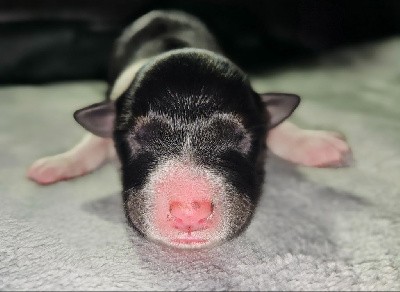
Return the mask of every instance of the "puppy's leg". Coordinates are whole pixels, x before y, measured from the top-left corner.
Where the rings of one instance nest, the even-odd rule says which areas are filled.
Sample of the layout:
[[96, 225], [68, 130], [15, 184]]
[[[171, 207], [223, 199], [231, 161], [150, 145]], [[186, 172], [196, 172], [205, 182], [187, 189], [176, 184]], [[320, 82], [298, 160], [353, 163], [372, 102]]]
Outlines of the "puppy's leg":
[[63, 180], [69, 179], [87, 174], [96, 169], [112, 158], [116, 157], [116, 155], [112, 139], [98, 137], [92, 134], [87, 134], [82, 140], [81, 142], [68, 151], [57, 155], [42, 158], [34, 162], [27, 171], [27, 177], [40, 184], [51, 184]]
[[334, 132], [311, 130], [302, 129], [290, 122], [286, 121], [269, 131], [267, 140], [267, 144], [270, 150], [279, 157], [297, 164], [315, 167], [340, 167], [349, 166], [352, 162], [352, 157], [351, 150], [343, 135]]

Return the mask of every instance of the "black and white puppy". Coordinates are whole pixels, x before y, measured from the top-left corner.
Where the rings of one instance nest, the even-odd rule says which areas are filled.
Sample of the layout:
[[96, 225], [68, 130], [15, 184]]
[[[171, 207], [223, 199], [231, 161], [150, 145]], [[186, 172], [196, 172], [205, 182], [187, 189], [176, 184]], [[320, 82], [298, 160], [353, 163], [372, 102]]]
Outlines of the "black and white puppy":
[[277, 93], [258, 94], [253, 90], [247, 77], [238, 67], [224, 56], [216, 41], [204, 25], [195, 17], [182, 12], [172, 11], [153, 11], [141, 17], [125, 30], [116, 42], [111, 61], [109, 88], [106, 100], [77, 111], [74, 116], [78, 123], [91, 133], [72, 149], [57, 156], [43, 158], [35, 162], [28, 171], [28, 177], [43, 185], [82, 175], [92, 171], [117, 154], [121, 167], [123, 201], [127, 219], [133, 227], [143, 235], [153, 240], [177, 247], [197, 247], [214, 245], [239, 234], [249, 222], [259, 199], [263, 177], [264, 156], [267, 144], [274, 153], [296, 163], [313, 166], [343, 166], [350, 149], [338, 134], [319, 131], [302, 130], [288, 122], [283, 122], [295, 109], [301, 101], [297, 95]]

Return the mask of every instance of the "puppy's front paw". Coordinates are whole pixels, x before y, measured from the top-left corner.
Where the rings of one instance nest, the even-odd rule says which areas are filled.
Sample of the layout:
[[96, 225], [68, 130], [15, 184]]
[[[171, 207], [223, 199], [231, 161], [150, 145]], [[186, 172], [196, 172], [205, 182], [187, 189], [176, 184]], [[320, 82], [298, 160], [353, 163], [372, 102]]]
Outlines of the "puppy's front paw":
[[294, 145], [294, 162], [307, 166], [316, 167], [344, 167], [352, 165], [354, 162], [351, 149], [346, 141], [344, 136], [338, 133], [334, 132], [310, 130], [301, 130], [296, 138], [296, 141]]
[[27, 177], [32, 180], [40, 184], [45, 185], [55, 183], [62, 180], [65, 180], [85, 174], [85, 169], [78, 163], [76, 163], [70, 155], [64, 153], [58, 155], [46, 157], [40, 159], [34, 162], [29, 168], [27, 172]]

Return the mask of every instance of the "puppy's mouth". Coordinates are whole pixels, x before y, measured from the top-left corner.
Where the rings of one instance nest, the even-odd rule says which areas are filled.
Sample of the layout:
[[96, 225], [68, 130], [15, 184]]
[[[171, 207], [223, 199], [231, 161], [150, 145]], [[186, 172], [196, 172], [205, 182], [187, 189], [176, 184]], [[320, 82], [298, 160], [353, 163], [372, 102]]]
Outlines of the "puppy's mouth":
[[206, 239], [199, 238], [193, 237], [183, 237], [181, 238], [176, 238], [171, 240], [171, 244], [181, 246], [202, 246], [208, 243], [209, 241]]
[[155, 227], [151, 233], [150, 237], [161, 243], [171, 246], [181, 248], [198, 248], [207, 247], [213, 245], [222, 240], [223, 236], [220, 230], [220, 226], [212, 224], [212, 227], [204, 229], [198, 229], [194, 230], [186, 229], [185, 230], [181, 227], [177, 228], [172, 225], [168, 224], [164, 225], [159, 222], [157, 227]]
[[163, 243], [176, 248], [185, 249], [197, 249], [206, 248], [214, 246], [220, 242], [222, 241], [212, 237], [211, 238], [205, 234], [189, 234], [185, 233], [187, 234], [181, 234], [173, 236], [175, 237], [163, 238]]

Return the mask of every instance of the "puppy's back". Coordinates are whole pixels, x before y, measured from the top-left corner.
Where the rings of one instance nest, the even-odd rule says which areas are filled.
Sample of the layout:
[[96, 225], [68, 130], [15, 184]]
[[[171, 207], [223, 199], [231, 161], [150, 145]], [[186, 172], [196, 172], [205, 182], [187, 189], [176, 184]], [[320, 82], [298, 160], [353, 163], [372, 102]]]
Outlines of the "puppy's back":
[[125, 29], [115, 43], [110, 62], [109, 71], [109, 81], [111, 85], [122, 71], [131, 64], [139, 60], [149, 58], [157, 55], [161, 53], [176, 49], [189, 47], [205, 49], [220, 53], [222, 52], [213, 36], [202, 22], [197, 18], [184, 12], [168, 10], [170, 11], [157, 10], [147, 13], [138, 19]]

